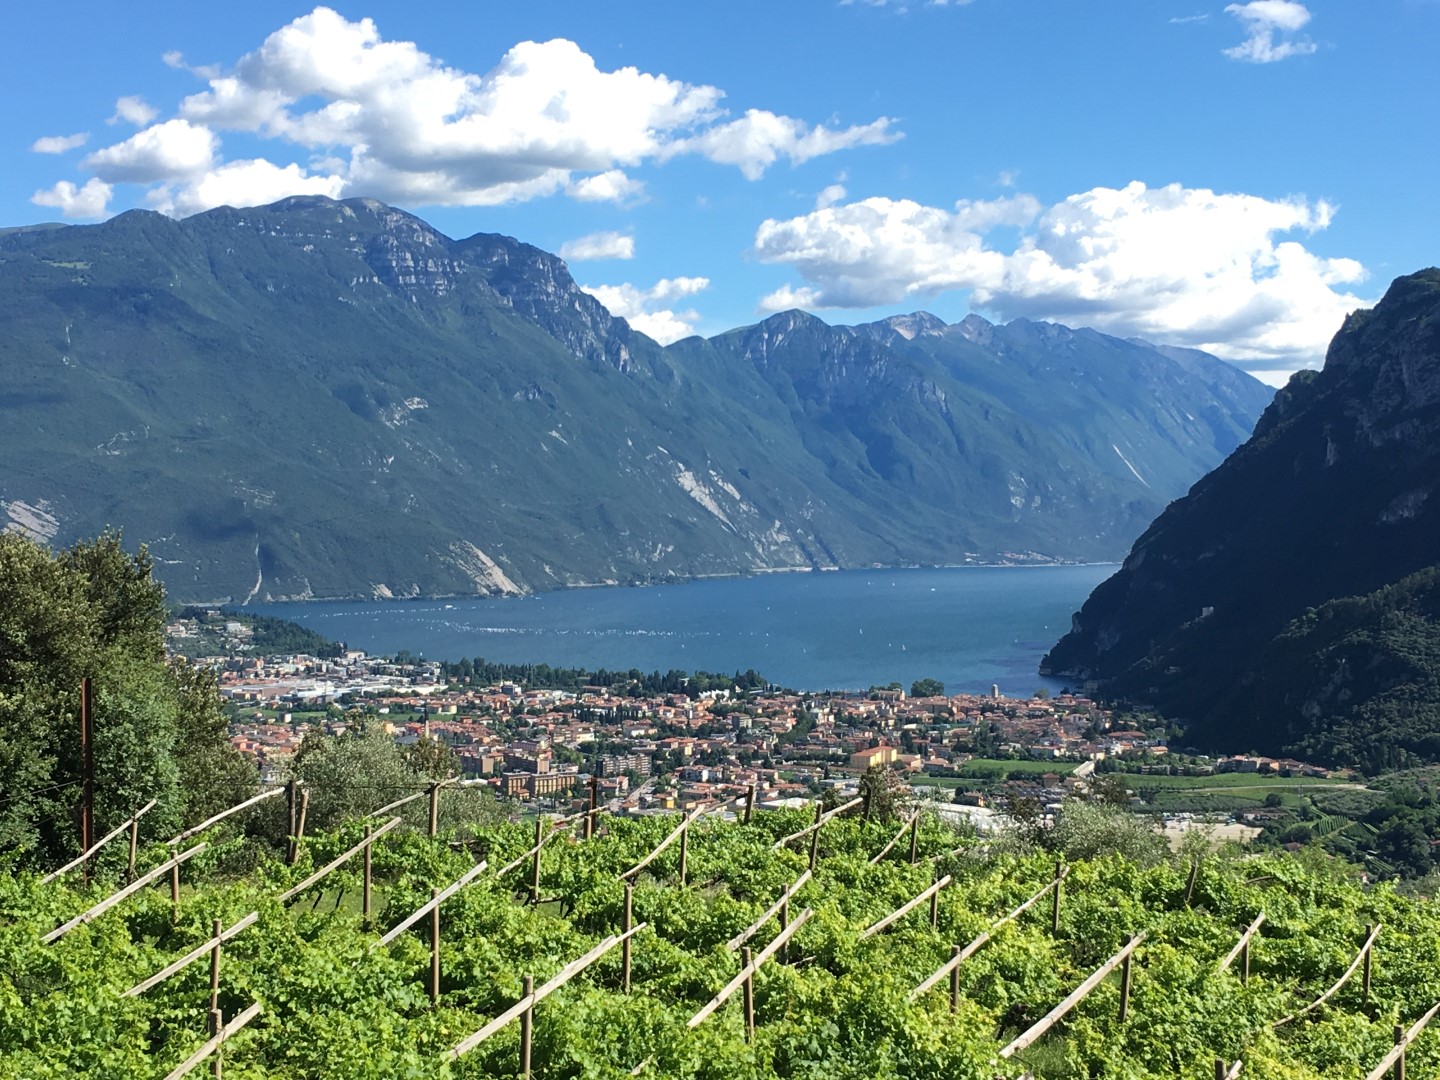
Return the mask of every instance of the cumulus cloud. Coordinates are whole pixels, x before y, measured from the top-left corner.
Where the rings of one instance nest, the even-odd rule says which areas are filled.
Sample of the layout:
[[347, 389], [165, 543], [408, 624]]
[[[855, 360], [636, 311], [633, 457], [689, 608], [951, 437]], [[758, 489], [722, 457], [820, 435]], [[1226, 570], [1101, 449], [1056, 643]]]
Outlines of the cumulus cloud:
[[[761, 300], [761, 309], [863, 307], [912, 302], [950, 290], [970, 290], [972, 305], [1003, 317], [1049, 319], [1203, 349], [1259, 368], [1293, 368], [1318, 360], [1347, 312], [1370, 302], [1342, 289], [1366, 280], [1366, 270], [1355, 260], [1317, 256], [1302, 241], [1328, 227], [1335, 209], [1322, 200], [1271, 199], [1171, 185], [1152, 189], [1137, 181], [1121, 189], [1095, 188], [1046, 208], [1030, 196], [957, 203], [951, 210], [874, 197], [784, 221], [767, 220], [758, 228], [753, 249], [761, 261], [793, 265], [805, 281], [802, 287], [787, 286]], [[997, 228], [1005, 230], [1000, 244], [990, 236]]]
[[816, 209], [824, 209], [837, 203], [844, 199], [847, 194], [846, 188], [841, 183], [835, 183], [825, 187], [816, 197]]
[[1244, 41], [1222, 52], [1230, 58], [1251, 63], [1271, 63], [1294, 56], [1314, 53], [1318, 47], [1310, 38], [1294, 36], [1311, 20], [1311, 13], [1304, 5], [1293, 0], [1251, 0], [1247, 3], [1231, 3], [1224, 9], [1240, 21], [1247, 35]]
[[214, 164], [218, 141], [212, 131], [202, 125], [195, 125], [184, 119], [173, 119], [141, 130], [127, 140], [96, 151], [87, 156], [82, 164], [106, 182], [150, 183], [201, 174]]
[[60, 181], [51, 188], [37, 191], [30, 200], [37, 205], [58, 208], [66, 219], [91, 219], [103, 217], [114, 192], [112, 186], [92, 177], [81, 188], [69, 181]]
[[85, 144], [89, 138], [89, 132], [82, 132], [67, 136], [48, 136], [37, 139], [31, 146], [32, 152], [47, 154], [60, 154], [79, 147]]
[[628, 260], [634, 257], [635, 244], [633, 236], [612, 231], [590, 234], [562, 244], [559, 251], [560, 256], [567, 261], [580, 261], [613, 259]]
[[644, 197], [644, 184], [632, 175], [634, 168], [688, 153], [733, 166], [753, 180], [782, 158], [794, 164], [853, 147], [891, 142], [900, 136], [887, 117], [851, 127], [820, 125], [754, 108], [735, 118], [722, 106], [723, 90], [629, 67], [605, 71], [572, 40], [520, 41], [483, 75], [448, 66], [412, 42], [385, 40], [372, 19], [350, 20], [329, 8], [319, 7], [275, 31], [228, 69], [191, 67], [180, 53], [166, 53], [165, 64], [205, 79], [206, 87], [180, 101], [175, 118], [156, 125], [157, 111], [138, 97], [120, 98], [114, 115], [142, 128], [135, 137], [91, 153], [86, 164], [102, 181], [161, 185], [148, 198], [178, 211], [236, 191], [234, 168], [224, 175], [218, 137], [225, 132], [241, 132], [291, 147], [280, 159], [309, 156], [309, 170], [279, 164], [267, 179], [289, 181], [295, 193], [338, 178], [340, 192], [422, 205], [494, 205], [565, 193], [580, 201], [632, 202]]
[[678, 277], [659, 281], [646, 290], [625, 282], [619, 285], [581, 286], [583, 290], [594, 296], [615, 316], [626, 319], [633, 328], [666, 345], [693, 334], [701, 315], [693, 309], [677, 311], [667, 305], [707, 289], [711, 281], [703, 277]]
[[206, 172], [193, 182], [182, 186], [165, 185], [152, 189], [148, 198], [151, 206], [167, 214], [183, 216], [224, 205], [241, 207], [272, 202], [294, 195], [321, 195], [333, 198], [340, 196], [344, 179], [330, 175], [311, 175], [295, 163], [280, 167], [262, 158], [228, 162]]
[[120, 98], [116, 101], [114, 113], [106, 122], [112, 125], [123, 121], [138, 127], [144, 127], [149, 124], [159, 115], [158, 110], [151, 106], [140, 97], [131, 95]]

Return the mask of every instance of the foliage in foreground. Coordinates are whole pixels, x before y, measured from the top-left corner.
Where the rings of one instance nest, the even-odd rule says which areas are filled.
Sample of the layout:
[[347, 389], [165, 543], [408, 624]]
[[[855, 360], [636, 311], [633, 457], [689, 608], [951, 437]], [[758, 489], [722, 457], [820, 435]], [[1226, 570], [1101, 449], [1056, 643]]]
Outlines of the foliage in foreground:
[[[788, 964], [768, 963], [756, 978], [757, 1041], [746, 1043], [740, 995], [694, 1031], [685, 1023], [740, 967], [723, 943], [755, 919], [807, 866], [805, 840], [774, 853], [772, 841], [809, 823], [805, 812], [759, 814], [751, 825], [698, 821], [688, 844], [688, 884], [678, 884], [679, 844], [670, 847], [637, 882], [634, 992], [622, 994], [618, 948], [540, 1005], [535, 1016], [534, 1075], [545, 1080], [624, 1077], [644, 1061], [643, 1077], [694, 1080], [797, 1078], [1013, 1079], [1028, 1069], [1042, 1080], [1208, 1076], [1213, 1057], [1244, 1058], [1244, 1076], [1267, 1080], [1349, 1079], [1385, 1054], [1395, 1022], [1408, 1023], [1440, 999], [1440, 924], [1431, 905], [1344, 878], [1324, 859], [1208, 857], [1190, 888], [1188, 860], [1160, 860], [1146, 867], [1114, 853], [1071, 864], [1058, 934], [1052, 937], [1048, 899], [1002, 930], [961, 967], [959, 1008], [951, 1014], [945, 984], [912, 1005], [908, 992], [967, 942], [1052, 879], [1055, 856], [1002, 854], [926, 820], [913, 867], [904, 841], [876, 866], [868, 861], [893, 836], [895, 824], [841, 817], [824, 826], [815, 876], [791, 907], [816, 913], [792, 940]], [[167, 891], [151, 890], [48, 947], [39, 935], [103, 895], [21, 874], [0, 876], [0, 1077], [161, 1076], [203, 1042], [209, 966], [203, 960], [135, 1000], [120, 993], [209, 936], [215, 917], [228, 925], [255, 909], [260, 921], [225, 946], [220, 1004], [227, 1017], [258, 1000], [265, 1012], [225, 1048], [226, 1077], [512, 1077], [520, 1071], [516, 1023], [452, 1065], [447, 1050], [520, 997], [523, 974], [542, 982], [619, 926], [624, 892], [617, 878], [673, 828], [676, 819], [611, 819], [590, 843], [559, 835], [545, 850], [540, 907], [521, 903], [529, 862], [500, 881], [492, 871], [528, 848], [534, 830], [521, 822], [484, 825], [470, 851], [403, 832], [378, 843], [374, 869], [383, 886], [382, 931], [473, 865], [475, 849], [493, 867], [443, 907], [441, 1006], [429, 1007], [424, 923], [381, 950], [356, 911], [358, 864], [284, 908], [277, 893], [360, 837], [358, 823], [311, 841], [299, 867], [265, 863], [238, 880], [221, 874], [231, 842], [221, 842], [184, 870], [188, 885], [173, 925]], [[997, 1058], [1000, 1047], [1048, 1010], [1140, 929], [1129, 1020], [1117, 1023], [1118, 984], [1105, 982], [1046, 1039], [1011, 1061]], [[1267, 1026], [1319, 995], [1353, 960], [1368, 923], [1384, 923], [1369, 1005], [1356, 980], [1307, 1018], [1274, 1031]], [[860, 931], [921, 892], [940, 874], [952, 874], [932, 930], [923, 905], [887, 932], [860, 942]], [[1268, 919], [1253, 953], [1249, 986], [1215, 966], [1261, 909]], [[1440, 1071], [1440, 1034], [1425, 1034], [1409, 1056], [1412, 1076]], [[758, 949], [779, 931], [773, 919], [750, 943]]]

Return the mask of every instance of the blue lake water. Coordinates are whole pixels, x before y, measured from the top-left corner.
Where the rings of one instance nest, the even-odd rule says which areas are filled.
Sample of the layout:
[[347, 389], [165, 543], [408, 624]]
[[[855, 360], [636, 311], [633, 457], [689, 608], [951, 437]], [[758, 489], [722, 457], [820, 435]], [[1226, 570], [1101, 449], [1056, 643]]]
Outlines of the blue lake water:
[[430, 658], [456, 660], [466, 657], [589, 668], [731, 672], [752, 668], [774, 682], [799, 689], [850, 689], [927, 677], [942, 680], [950, 692], [986, 691], [995, 683], [1008, 695], [1028, 694], [1040, 686], [1059, 690], [1060, 683], [1038, 677], [1037, 666], [1045, 651], [1068, 629], [1071, 615], [1114, 565], [876, 570], [775, 574], [639, 588], [625, 587], [568, 590], [521, 598], [259, 605], [253, 610], [287, 618], [369, 653], [392, 654], [403, 649]]

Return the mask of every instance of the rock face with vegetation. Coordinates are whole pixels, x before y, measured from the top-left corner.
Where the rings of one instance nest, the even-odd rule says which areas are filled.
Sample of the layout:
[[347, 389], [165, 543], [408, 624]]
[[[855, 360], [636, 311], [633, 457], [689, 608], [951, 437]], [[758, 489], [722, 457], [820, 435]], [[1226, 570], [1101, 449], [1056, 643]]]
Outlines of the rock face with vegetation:
[[1097, 685], [1108, 693], [1148, 702], [1188, 724], [1195, 741], [1218, 748], [1292, 754], [1376, 769], [1440, 760], [1440, 368], [1440, 269], [1396, 279], [1378, 306], [1351, 316], [1333, 342], [1323, 371], [1298, 373], [1265, 413], [1252, 439], [1163, 513], [1136, 543], [1120, 571], [1096, 589], [1044, 663], [1045, 672]]
[[1212, 358], [1022, 320], [1000, 328], [973, 318], [951, 327], [923, 313], [862, 327], [832, 327], [794, 311], [707, 341], [695, 337], [663, 349], [581, 291], [557, 257], [500, 235], [448, 239], [417, 218], [372, 201], [293, 198], [269, 207], [217, 210], [179, 221], [137, 210], [97, 226], [14, 230], [0, 240], [0, 522], [61, 545], [121, 524], [129, 541], [146, 541], [174, 601], [514, 593], [592, 582], [657, 580], [773, 567], [1117, 558], [1144, 523], [1245, 438], [1271, 395], [1259, 382]]

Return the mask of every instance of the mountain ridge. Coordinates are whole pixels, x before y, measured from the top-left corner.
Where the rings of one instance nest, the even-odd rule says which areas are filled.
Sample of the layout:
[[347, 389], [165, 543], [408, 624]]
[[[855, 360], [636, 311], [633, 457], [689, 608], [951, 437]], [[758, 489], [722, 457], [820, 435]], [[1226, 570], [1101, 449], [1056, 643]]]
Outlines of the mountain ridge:
[[[923, 311], [857, 327], [833, 327], [802, 311], [662, 348], [579, 288], [560, 257], [491, 232], [452, 241], [418, 217], [371, 200], [304, 196], [263, 207], [213, 210], [179, 221], [137, 210], [100, 225], [0, 234], [0, 411], [13, 421], [0, 429], [0, 521], [60, 544], [116, 523], [152, 548], [159, 574], [179, 600], [484, 594], [746, 572], [760, 568], [1113, 559], [1147, 519], [1247, 435], [1270, 392], [1214, 357], [1197, 377], [1153, 350], [1087, 332], [995, 327], [973, 316], [951, 327]], [[970, 337], [1001, 342], [1003, 357]]]

